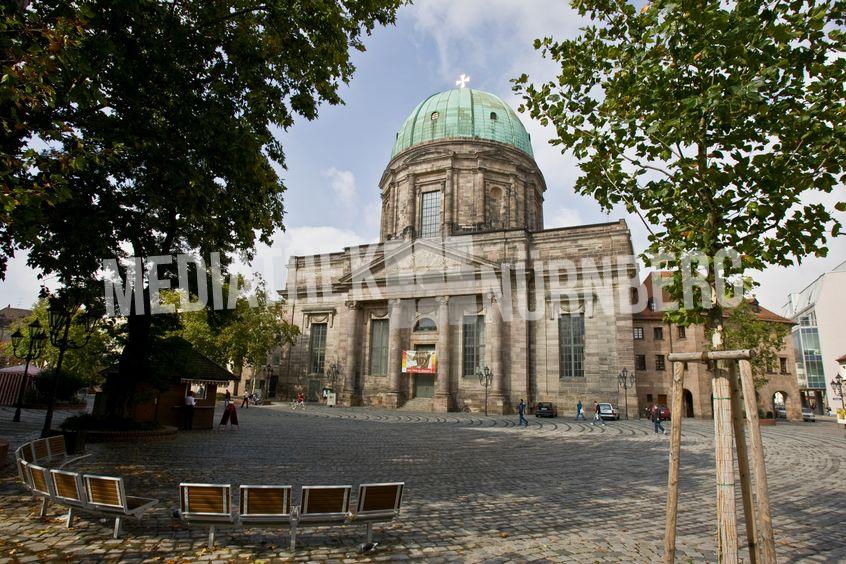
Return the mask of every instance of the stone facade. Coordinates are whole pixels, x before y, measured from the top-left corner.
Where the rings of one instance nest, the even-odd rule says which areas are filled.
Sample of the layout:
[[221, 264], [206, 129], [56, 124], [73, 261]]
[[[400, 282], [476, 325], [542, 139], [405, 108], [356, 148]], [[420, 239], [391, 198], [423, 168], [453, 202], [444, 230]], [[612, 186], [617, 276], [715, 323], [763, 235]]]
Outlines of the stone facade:
[[[289, 396], [300, 388], [312, 399], [326, 386], [338, 392], [339, 403], [399, 407], [414, 399], [416, 409], [483, 411], [486, 392], [475, 372], [478, 367], [488, 367], [493, 375], [488, 392], [488, 411], [508, 414], [523, 399], [531, 405], [538, 401], [553, 401], [566, 411], [580, 400], [622, 402], [616, 374], [633, 363], [631, 314], [618, 303], [638, 274], [634, 265], [615, 263], [617, 255], [632, 256], [630, 234], [625, 222], [543, 230], [543, 176], [531, 156], [505, 143], [478, 139], [445, 139], [414, 146], [394, 156], [380, 182], [382, 198], [381, 242], [326, 255], [290, 258], [285, 297], [290, 321], [303, 331], [297, 343], [284, 352], [279, 372], [279, 396]], [[402, 354], [406, 350], [436, 351], [438, 362], [436, 375], [403, 373]], [[437, 225], [424, 225], [423, 197], [437, 191]], [[570, 274], [563, 281], [557, 269], [560, 264], [573, 265]], [[561, 338], [568, 335], [569, 353], [561, 355]], [[575, 328], [559, 331], [562, 315]], [[568, 374], [559, 359], [567, 358]], [[633, 389], [628, 401], [637, 402]], [[386, 354], [383, 333], [387, 326]]]
[[[633, 334], [637, 396], [642, 411], [654, 402], [669, 405], [672, 387], [672, 364], [666, 359], [670, 353], [695, 352], [706, 350], [708, 344], [704, 325], [683, 327], [663, 321], [663, 313], [648, 306], [644, 311], [635, 313], [633, 320]], [[757, 389], [757, 400], [759, 408], [765, 412], [774, 412], [774, 395], [778, 392], [783, 394], [787, 420], [802, 421], [800, 392], [797, 383], [793, 339], [788, 334], [779, 353], [779, 364], [770, 368], [765, 375], [767, 382]], [[682, 417], [709, 418], [713, 417], [711, 377], [706, 365], [689, 361], [685, 373]], [[758, 317], [775, 323], [792, 323], [756, 304]], [[654, 304], [652, 274], [643, 282], [651, 303]]]

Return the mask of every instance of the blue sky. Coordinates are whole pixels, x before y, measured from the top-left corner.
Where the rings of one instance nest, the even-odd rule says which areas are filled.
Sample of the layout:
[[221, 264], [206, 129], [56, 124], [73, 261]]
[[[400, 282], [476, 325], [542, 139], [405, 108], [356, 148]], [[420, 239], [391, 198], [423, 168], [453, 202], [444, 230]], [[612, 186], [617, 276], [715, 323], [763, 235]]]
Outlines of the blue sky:
[[[287, 186], [285, 234], [279, 233], [271, 247], [260, 247], [254, 266], [275, 289], [281, 287], [288, 256], [340, 250], [345, 246], [378, 240], [379, 209], [378, 181], [389, 159], [395, 134], [416, 104], [432, 93], [452, 88], [461, 72], [471, 76], [470, 86], [497, 94], [516, 108], [520, 101], [511, 91], [509, 80], [525, 72], [539, 80], [550, 78], [556, 70], [532, 48], [533, 39], [547, 35], [559, 37], [575, 35], [581, 23], [577, 14], [563, 0], [419, 0], [418, 4], [401, 9], [396, 26], [376, 30], [366, 42], [367, 52], [353, 55], [357, 70], [351, 83], [340, 90], [346, 105], [322, 108], [317, 121], [299, 121], [288, 131], [279, 133], [285, 144], [287, 169], [281, 172]], [[606, 216], [593, 200], [573, 194], [572, 187], [579, 173], [575, 161], [547, 143], [551, 133], [524, 115], [520, 116], [532, 137], [536, 160], [545, 176], [548, 188], [544, 208], [546, 227], [627, 219], [638, 252], [645, 246], [645, 230], [638, 219], [621, 210]], [[770, 269], [757, 277], [763, 283], [757, 294], [766, 307], [778, 308], [785, 302], [787, 292], [801, 289], [822, 273], [846, 259], [846, 239], [841, 237], [834, 245], [829, 259], [810, 259], [800, 268]], [[25, 256], [17, 256], [10, 265], [6, 281], [0, 282], [0, 305], [29, 306], [34, 300], [39, 286], [34, 272], [25, 266]]]

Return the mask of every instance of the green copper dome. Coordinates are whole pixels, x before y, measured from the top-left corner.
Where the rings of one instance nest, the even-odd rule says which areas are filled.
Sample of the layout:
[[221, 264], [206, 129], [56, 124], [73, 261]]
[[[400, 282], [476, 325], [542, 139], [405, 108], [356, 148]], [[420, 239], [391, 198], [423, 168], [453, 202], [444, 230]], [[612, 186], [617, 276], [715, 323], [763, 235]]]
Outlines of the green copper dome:
[[406, 149], [427, 142], [453, 138], [475, 138], [505, 143], [533, 157], [530, 137], [517, 115], [503, 100], [492, 94], [468, 88], [456, 88], [432, 95], [419, 104], [405, 121], [398, 133], [392, 152], [392, 158]]

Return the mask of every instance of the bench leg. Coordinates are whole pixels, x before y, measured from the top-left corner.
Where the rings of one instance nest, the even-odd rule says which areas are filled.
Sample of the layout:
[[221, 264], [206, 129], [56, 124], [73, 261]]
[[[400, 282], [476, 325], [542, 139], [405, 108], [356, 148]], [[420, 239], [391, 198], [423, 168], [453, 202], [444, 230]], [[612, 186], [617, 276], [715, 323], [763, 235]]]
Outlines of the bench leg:
[[290, 549], [293, 553], [296, 549], [296, 545], [297, 525], [295, 521], [291, 526]]
[[372, 523], [367, 523], [366, 540], [366, 544], [371, 546], [372, 542], [373, 532]]
[[121, 531], [122, 525], [122, 517], [116, 517], [115, 520], [113, 536], [114, 539], [118, 539]]
[[39, 517], [43, 517], [42, 518], [46, 516], [47, 510], [48, 499], [47, 497], [43, 497], [41, 503], [39, 513]]
[[73, 525], [74, 515], [75, 517], [74, 508], [70, 507], [66, 519], [66, 527], [67, 529], [71, 529]]
[[208, 547], [209, 549], [213, 548], [215, 535], [215, 527], [214, 525], [210, 525], [209, 530], [208, 543]]

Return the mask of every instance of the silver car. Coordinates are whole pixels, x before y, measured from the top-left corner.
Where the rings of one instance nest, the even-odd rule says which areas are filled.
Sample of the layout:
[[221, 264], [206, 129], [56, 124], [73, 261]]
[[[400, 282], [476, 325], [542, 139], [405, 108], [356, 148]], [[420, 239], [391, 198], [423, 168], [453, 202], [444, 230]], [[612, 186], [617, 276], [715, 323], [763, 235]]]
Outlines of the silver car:
[[599, 403], [600, 413], [600, 417], [604, 420], [619, 420], [620, 418], [619, 412], [609, 403]]

